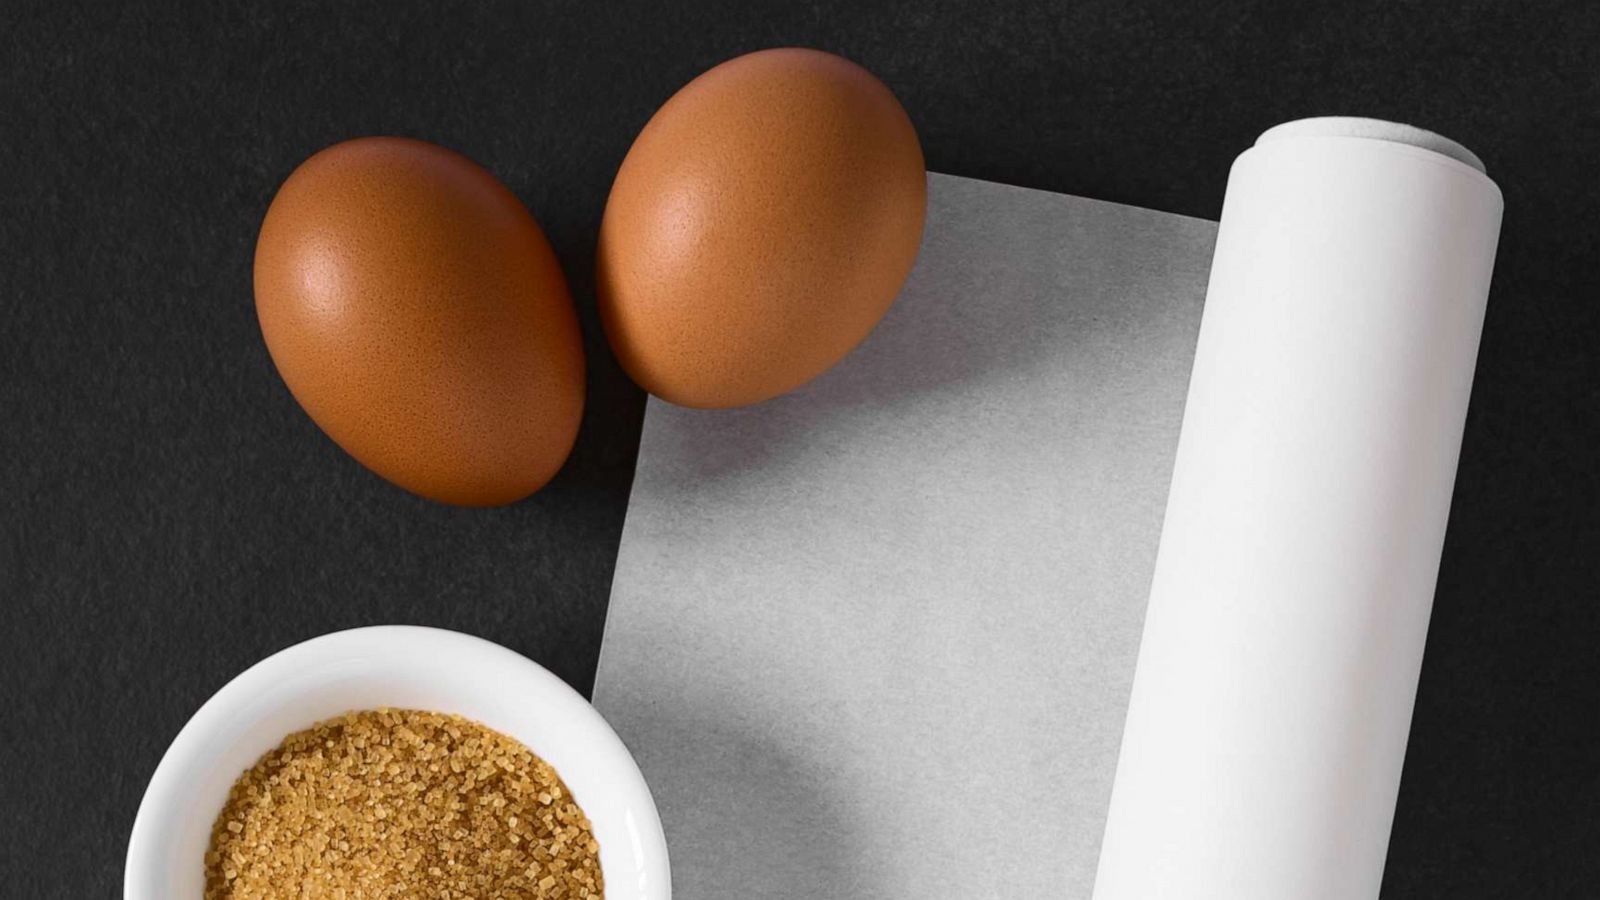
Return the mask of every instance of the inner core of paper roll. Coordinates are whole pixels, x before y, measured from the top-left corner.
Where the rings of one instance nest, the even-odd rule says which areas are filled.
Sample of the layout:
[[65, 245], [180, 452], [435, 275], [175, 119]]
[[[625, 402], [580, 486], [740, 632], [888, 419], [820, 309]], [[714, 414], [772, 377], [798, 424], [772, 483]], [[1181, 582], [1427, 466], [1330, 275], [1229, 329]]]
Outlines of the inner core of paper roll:
[[1486, 175], [1486, 169], [1480, 158], [1460, 144], [1441, 135], [1418, 127], [1376, 119], [1356, 117], [1315, 117], [1288, 122], [1269, 129], [1258, 138], [1257, 144], [1298, 137], [1352, 137], [1387, 141], [1409, 145], [1435, 152], [1470, 166]]

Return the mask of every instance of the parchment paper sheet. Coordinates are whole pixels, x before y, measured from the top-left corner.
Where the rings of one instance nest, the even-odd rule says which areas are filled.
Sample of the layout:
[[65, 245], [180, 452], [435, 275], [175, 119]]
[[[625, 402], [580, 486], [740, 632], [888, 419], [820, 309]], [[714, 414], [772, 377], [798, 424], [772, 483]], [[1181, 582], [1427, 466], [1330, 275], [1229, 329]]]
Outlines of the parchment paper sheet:
[[1204, 220], [934, 174], [921, 259], [900, 298], [870, 339], [832, 371], [795, 393], [743, 411], [692, 411], [650, 401], [610, 607], [594, 700], [639, 759], [666, 826], [678, 898], [1087, 898], [1091, 890], [1160, 530], [1216, 227]]

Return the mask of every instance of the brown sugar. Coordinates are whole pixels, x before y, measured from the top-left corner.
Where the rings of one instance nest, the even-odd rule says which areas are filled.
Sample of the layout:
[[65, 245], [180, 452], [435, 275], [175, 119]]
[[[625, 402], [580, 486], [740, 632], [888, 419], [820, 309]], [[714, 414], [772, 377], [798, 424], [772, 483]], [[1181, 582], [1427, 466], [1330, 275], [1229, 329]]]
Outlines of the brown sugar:
[[205, 861], [205, 900], [370, 900], [377, 898], [438, 898], [442, 900], [528, 900], [532, 898], [603, 898], [603, 881], [591, 824], [553, 768], [517, 741], [460, 717], [430, 712], [382, 709], [350, 713], [291, 735], [237, 779], [215, 824]]

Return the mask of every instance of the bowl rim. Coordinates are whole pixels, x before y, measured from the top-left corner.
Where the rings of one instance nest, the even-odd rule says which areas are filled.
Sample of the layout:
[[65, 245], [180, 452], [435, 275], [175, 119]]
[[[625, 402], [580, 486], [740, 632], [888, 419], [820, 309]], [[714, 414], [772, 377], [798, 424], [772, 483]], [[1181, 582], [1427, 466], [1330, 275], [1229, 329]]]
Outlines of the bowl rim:
[[566, 682], [532, 660], [493, 641], [449, 629], [414, 625], [372, 625], [331, 632], [285, 647], [250, 666], [210, 696], [187, 721], [162, 756], [145, 789], [130, 832], [123, 878], [123, 898], [142, 897], [143, 882], [160, 867], [164, 838], [155, 825], [180, 803], [187, 775], [215, 754], [215, 739], [233, 724], [237, 711], [280, 680], [286, 674], [308, 666], [381, 653], [386, 644], [480, 658], [515, 672], [540, 699], [560, 705], [561, 713], [589, 736], [611, 777], [609, 787], [627, 796], [636, 817], [631, 816], [634, 849], [663, 900], [671, 900], [671, 878], [664, 833], [650, 789], [626, 745], [594, 706]]

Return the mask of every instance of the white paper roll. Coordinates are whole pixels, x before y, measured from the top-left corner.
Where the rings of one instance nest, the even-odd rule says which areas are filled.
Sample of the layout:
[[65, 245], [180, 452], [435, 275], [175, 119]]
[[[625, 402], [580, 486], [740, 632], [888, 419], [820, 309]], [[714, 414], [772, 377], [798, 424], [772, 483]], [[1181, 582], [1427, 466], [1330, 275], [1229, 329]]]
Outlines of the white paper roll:
[[1096, 900], [1355, 900], [1378, 896], [1502, 213], [1501, 195], [1472, 153], [1421, 130], [1368, 120], [1317, 119], [1274, 128], [1238, 158], [1230, 175], [1094, 894]]

